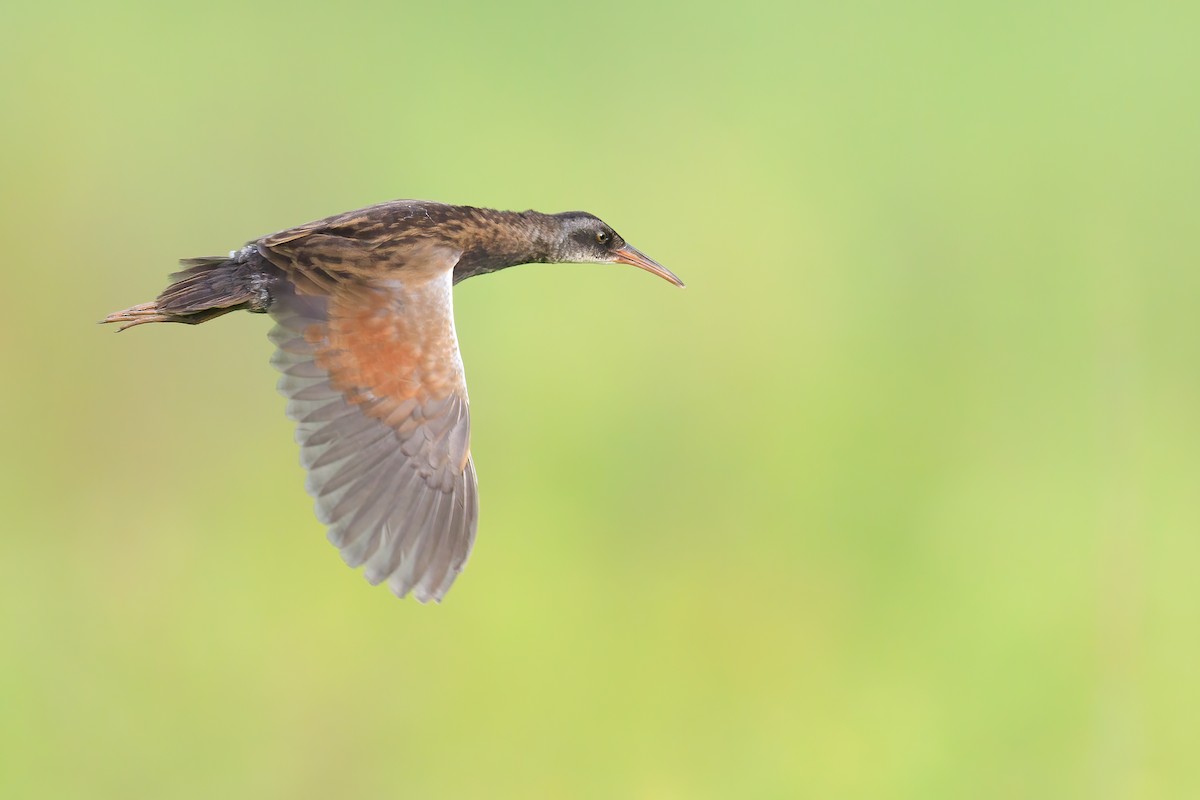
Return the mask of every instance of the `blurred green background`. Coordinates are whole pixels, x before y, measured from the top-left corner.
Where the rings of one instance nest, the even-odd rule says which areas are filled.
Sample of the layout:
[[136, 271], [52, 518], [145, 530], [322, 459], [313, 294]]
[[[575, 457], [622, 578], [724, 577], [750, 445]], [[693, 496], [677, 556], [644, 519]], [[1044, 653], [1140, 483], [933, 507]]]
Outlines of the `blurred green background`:
[[[769, 4], [380, 3], [376, 5], [7, 3], [0, 15], [0, 232], [3, 242], [0, 600], [0, 794], [6, 797], [1175, 798], [1200, 796], [1200, 588], [1200, 329], [1194, 236], [1200, 207], [1200, 12], [1195, 4]], [[344, 567], [314, 518], [269, 358], [268, 319], [242, 314], [197, 328], [158, 325], [118, 336], [93, 324], [107, 312], [155, 297], [179, 257], [222, 253], [270, 231], [398, 196], [543, 211], [589, 209], [689, 282], [684, 292], [627, 267], [527, 266], [460, 285], [457, 324], [469, 375], [483, 514], [474, 558], [442, 607], [398, 601]]]

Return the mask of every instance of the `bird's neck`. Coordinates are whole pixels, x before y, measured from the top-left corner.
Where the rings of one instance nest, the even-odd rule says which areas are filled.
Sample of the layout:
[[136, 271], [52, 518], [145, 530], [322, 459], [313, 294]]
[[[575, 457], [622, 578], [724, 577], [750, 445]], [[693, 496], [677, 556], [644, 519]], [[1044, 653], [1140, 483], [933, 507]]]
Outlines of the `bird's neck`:
[[519, 212], [478, 209], [474, 224], [465, 228], [469, 233], [463, 243], [463, 253], [454, 270], [454, 283], [475, 275], [484, 274], [522, 264], [553, 261], [551, 218], [547, 215], [532, 211]]

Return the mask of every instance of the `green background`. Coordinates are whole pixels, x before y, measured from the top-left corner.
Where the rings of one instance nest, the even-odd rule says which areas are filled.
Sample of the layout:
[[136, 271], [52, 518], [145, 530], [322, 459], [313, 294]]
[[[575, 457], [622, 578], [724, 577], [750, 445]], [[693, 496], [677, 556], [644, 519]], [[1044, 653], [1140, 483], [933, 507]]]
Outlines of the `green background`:
[[[1200, 796], [1200, 588], [1200, 285], [1195, 241], [1200, 200], [1200, 11], [1188, 3], [750, 3], [729, 4], [385, 3], [379, 5], [6, 3], [0, 19], [3, 286], [0, 440], [0, 794], [6, 797], [1175, 798]], [[397, 600], [344, 567], [312, 514], [260, 316], [238, 314], [201, 327], [152, 326], [117, 336], [93, 323], [107, 312], [155, 297], [179, 257], [220, 254], [273, 230], [398, 196], [515, 209], [589, 209], [689, 283], [683, 292], [630, 267], [528, 266], [459, 285], [457, 323], [470, 381], [483, 513], [474, 558], [441, 607]]]

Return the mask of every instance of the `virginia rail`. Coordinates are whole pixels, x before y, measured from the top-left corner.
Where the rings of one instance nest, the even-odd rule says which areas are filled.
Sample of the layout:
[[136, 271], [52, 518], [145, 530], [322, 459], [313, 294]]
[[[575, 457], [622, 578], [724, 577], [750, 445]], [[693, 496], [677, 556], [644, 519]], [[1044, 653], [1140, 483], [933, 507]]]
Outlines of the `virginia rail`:
[[365, 566], [365, 578], [374, 585], [384, 581], [399, 598], [412, 591], [418, 601], [441, 600], [465, 564], [474, 541], [478, 514], [477, 483], [469, 447], [469, 404], [452, 311], [452, 285], [467, 278], [530, 262], [620, 263], [638, 267], [683, 287], [676, 275], [626, 243], [609, 225], [585, 211], [551, 214], [503, 211], [402, 199], [327, 218], [256, 239], [228, 256], [186, 259], [158, 300], [111, 314], [103, 322], [121, 324], [120, 330], [149, 322], [201, 323], [237, 309], [270, 314], [276, 323], [269, 336], [278, 348], [271, 362], [282, 375], [277, 386], [288, 399], [287, 413], [294, 421], [317, 517], [329, 528], [328, 537], [351, 567]]

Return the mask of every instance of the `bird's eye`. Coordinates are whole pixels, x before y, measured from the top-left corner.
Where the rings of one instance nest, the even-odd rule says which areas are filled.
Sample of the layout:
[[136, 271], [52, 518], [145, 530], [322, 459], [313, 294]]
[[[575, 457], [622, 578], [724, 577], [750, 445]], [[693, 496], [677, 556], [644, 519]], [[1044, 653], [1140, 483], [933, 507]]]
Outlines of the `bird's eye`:
[[603, 245], [607, 244], [610, 240], [610, 234], [607, 232], [602, 230], [596, 233], [596, 240], [599, 244]]

